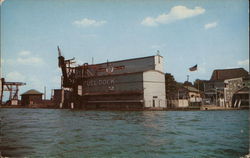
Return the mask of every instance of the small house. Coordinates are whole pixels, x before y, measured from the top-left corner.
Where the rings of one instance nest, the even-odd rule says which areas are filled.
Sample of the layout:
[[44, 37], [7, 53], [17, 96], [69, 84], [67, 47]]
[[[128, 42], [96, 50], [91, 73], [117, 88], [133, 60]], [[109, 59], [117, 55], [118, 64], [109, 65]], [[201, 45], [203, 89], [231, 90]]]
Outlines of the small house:
[[42, 99], [43, 93], [40, 92], [36, 90], [32, 89], [30, 90], [29, 90], [26, 92], [22, 94], [21, 95], [21, 103], [23, 106], [27, 106], [32, 105], [40, 104], [42, 103]]

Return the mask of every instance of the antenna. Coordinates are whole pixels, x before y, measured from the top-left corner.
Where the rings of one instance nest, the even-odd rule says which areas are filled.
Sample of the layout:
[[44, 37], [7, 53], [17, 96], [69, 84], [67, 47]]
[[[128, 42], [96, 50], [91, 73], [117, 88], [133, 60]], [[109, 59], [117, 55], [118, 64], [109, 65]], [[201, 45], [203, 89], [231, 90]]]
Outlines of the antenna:
[[61, 55], [61, 51], [59, 47], [60, 46], [57, 46], [58, 52], [58, 56], [63, 56]]
[[157, 51], [157, 55], [159, 56], [160, 55], [160, 51], [158, 49]]

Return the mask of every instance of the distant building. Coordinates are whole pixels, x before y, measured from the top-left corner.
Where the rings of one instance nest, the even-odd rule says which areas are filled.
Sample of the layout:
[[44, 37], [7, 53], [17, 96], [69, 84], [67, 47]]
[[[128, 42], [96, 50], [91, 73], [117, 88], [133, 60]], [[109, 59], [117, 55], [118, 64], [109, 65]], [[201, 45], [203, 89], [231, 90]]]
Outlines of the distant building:
[[64, 97], [64, 94], [62, 89], [55, 89], [54, 88], [53, 93], [52, 99], [55, 104], [59, 106], [58, 107], [60, 106], [60, 103], [61, 105]]
[[232, 88], [232, 85], [237, 84], [239, 89], [240, 88], [239, 84], [241, 85], [243, 80], [238, 78], [246, 77], [248, 74], [248, 73], [245, 69], [241, 68], [235, 68], [233, 69], [222, 69], [214, 70], [213, 72], [210, 80], [204, 82], [204, 90], [205, 98], [208, 99], [209, 99], [210, 104], [212, 104], [222, 106], [231, 106], [231, 104], [229, 102], [230, 99], [231, 101], [232, 95], [237, 89], [237, 88]]
[[241, 68], [236, 68], [232, 69], [218, 69], [213, 71], [210, 81], [223, 81], [227, 79], [237, 78], [247, 76], [248, 74], [248, 73], [245, 69]]
[[53, 92], [52, 97], [52, 101], [55, 107], [59, 107], [62, 108], [64, 102], [67, 106], [68, 103], [68, 105], [70, 104], [69, 99], [70, 101], [69, 97], [70, 99], [70, 91], [62, 89], [55, 89], [51, 92]]
[[249, 108], [250, 104], [249, 103], [249, 98], [250, 100], [249, 96], [250, 88], [248, 87], [243, 87], [233, 94], [232, 101], [232, 106], [235, 107], [244, 107]]
[[178, 92], [176, 94], [174, 99], [170, 100], [168, 100], [168, 105], [171, 107], [176, 107], [174, 108], [182, 107], [197, 106], [201, 106], [202, 102], [201, 91], [192, 86], [187, 86], [179, 85]]
[[227, 107], [231, 107], [233, 106], [232, 103], [233, 105], [232, 101], [234, 93], [235, 93], [240, 89], [243, 87], [243, 80], [241, 77], [239, 78], [228, 79], [224, 81], [225, 85], [224, 92], [224, 96], [225, 106]]
[[35, 108], [55, 108], [56, 106], [56, 104], [52, 101], [54, 100], [44, 100], [42, 99], [43, 95], [44, 94], [36, 90], [32, 89], [30, 90], [29, 90], [21, 95], [21, 105], [24, 106]]
[[202, 101], [201, 94], [201, 92], [199, 90], [192, 86], [184, 86], [180, 88], [179, 91], [179, 99], [187, 99], [189, 104], [189, 106], [200, 106]]
[[75, 61], [69, 60], [65, 60], [61, 55], [59, 49], [59, 65], [62, 69], [63, 80], [62, 85], [63, 89], [67, 88], [72, 90], [72, 94], [68, 101], [71, 105], [66, 105], [67, 100], [63, 101], [64, 106], [91, 109], [101, 108], [118, 109], [129, 109], [166, 107], [165, 80], [165, 75], [163, 71], [163, 67], [164, 61], [162, 56], [158, 55], [124, 60], [88, 65], [87, 63], [76, 67], [69, 64]]
[[32, 89], [25, 92], [26, 93], [21, 94], [21, 105], [25, 106], [32, 105], [40, 104], [42, 103], [42, 99], [43, 93], [42, 93], [36, 90]]

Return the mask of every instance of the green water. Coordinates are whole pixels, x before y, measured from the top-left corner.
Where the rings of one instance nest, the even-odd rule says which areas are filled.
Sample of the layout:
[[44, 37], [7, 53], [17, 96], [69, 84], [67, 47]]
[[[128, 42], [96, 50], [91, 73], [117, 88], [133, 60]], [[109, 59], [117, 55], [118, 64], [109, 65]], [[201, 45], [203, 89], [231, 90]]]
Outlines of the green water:
[[249, 113], [247, 110], [237, 111], [162, 111], [128, 112], [87, 111], [48, 109], [0, 109], [1, 126], [0, 145], [0, 149], [2, 156], [18, 157], [60, 157], [119, 158], [155, 158], [159, 157], [180, 158], [186, 157], [194, 158], [207, 157], [236, 158], [248, 154], [249, 144], [249, 127], [248, 117]]

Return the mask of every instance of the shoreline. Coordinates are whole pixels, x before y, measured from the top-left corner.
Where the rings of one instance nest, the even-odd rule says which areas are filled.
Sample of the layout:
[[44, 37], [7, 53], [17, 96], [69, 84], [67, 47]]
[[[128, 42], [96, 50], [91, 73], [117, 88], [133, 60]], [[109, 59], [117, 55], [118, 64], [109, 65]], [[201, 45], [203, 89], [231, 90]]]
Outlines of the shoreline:
[[[90, 109], [78, 108], [72, 109], [70, 110], [75, 110], [92, 111], [223, 111], [240, 110], [249, 110], [249, 107], [233, 108], [229, 108], [216, 106], [210, 105], [212, 106], [207, 105], [205, 106], [196, 107], [174, 108], [151, 108], [133, 109], [121, 108], [117, 109], [113, 108], [113, 109], [106, 108]], [[9, 109], [13, 108], [14, 109], [18, 108], [23, 109], [21, 108], [30, 109], [71, 109], [69, 108], [48, 107], [25, 107], [20, 105], [16, 106], [12, 106], [0, 105], [0, 109], [6, 108]]]

